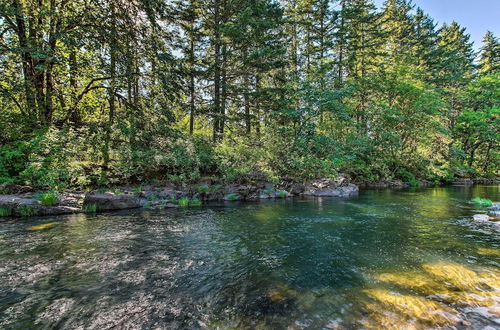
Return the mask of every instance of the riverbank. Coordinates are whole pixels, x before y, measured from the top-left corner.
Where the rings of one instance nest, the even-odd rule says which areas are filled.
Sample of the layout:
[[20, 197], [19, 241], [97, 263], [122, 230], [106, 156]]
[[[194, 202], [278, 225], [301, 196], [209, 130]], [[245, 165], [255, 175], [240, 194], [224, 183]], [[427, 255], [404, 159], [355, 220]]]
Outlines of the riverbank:
[[[261, 176], [255, 175], [242, 177], [236, 182], [224, 185], [217, 184], [208, 180], [189, 185], [160, 184], [150, 185], [137, 185], [119, 186], [111, 188], [103, 188], [87, 192], [65, 191], [54, 193], [45, 193], [26, 186], [7, 184], [0, 186], [0, 217], [17, 217], [58, 215], [78, 213], [93, 213], [107, 211], [138, 208], [156, 209], [195, 206], [212, 201], [252, 201], [298, 197], [347, 197], [357, 194], [360, 189], [401, 189], [413, 186], [424, 187], [439, 186], [445, 183], [421, 182], [411, 184], [400, 181], [384, 182], [352, 182], [347, 176], [340, 176], [335, 179], [323, 178], [302, 183], [287, 181], [276, 184], [268, 182]], [[452, 185], [499, 184], [499, 179], [461, 179], [451, 183]]]

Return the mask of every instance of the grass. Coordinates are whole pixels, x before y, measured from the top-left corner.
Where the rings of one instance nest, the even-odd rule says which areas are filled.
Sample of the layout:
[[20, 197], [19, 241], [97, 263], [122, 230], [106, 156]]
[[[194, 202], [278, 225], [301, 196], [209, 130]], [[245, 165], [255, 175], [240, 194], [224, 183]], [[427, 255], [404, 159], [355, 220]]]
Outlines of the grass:
[[149, 202], [145, 202], [143, 206], [144, 209], [150, 209], [151, 208], [151, 204]]
[[189, 200], [188, 198], [182, 198], [178, 201], [178, 205], [184, 207], [188, 206], [190, 201]]
[[34, 216], [36, 215], [36, 211], [30, 206], [26, 205], [20, 205], [22, 206], [18, 206], [16, 210], [18, 214], [22, 216], [23, 217], [27, 217]]
[[12, 208], [0, 208], [0, 217], [7, 217], [12, 215]]
[[286, 196], [286, 192], [282, 191], [277, 191], [279, 192], [276, 192], [275, 196], [278, 198], [285, 198]]
[[266, 189], [262, 191], [263, 194], [269, 196], [276, 190], [273, 188], [269, 188], [271, 189]]
[[176, 204], [177, 202], [178, 204], [178, 201], [176, 197], [174, 196], [172, 197], [171, 197], [169, 201], [172, 203]]
[[200, 200], [196, 198], [193, 199], [188, 203], [192, 206], [201, 206], [202, 204], [201, 200]]
[[106, 191], [106, 189], [104, 188], [99, 188], [98, 191], [99, 194], [104, 194]]
[[230, 201], [234, 201], [238, 199], [238, 195], [236, 194], [229, 194], [227, 197], [228, 200]]
[[488, 199], [484, 199], [479, 197], [476, 197], [472, 199], [472, 202], [477, 205], [483, 207], [490, 207], [494, 204], [493, 203], [492, 201]]
[[418, 187], [422, 185], [423, 184], [419, 181], [415, 179], [411, 179], [409, 182], [410, 186], [414, 187]]
[[151, 194], [150, 196], [149, 194], [148, 200], [151, 201], [156, 201], [158, 199], [156, 195], [155, 194]]
[[97, 211], [97, 206], [98, 205], [94, 204], [83, 205], [83, 210], [87, 213], [96, 213]]
[[209, 192], [210, 190], [210, 188], [208, 186], [204, 185], [200, 186], [198, 186], [196, 190], [197, 190], [197, 192], [201, 193], [205, 192]]
[[52, 206], [56, 204], [58, 200], [58, 196], [54, 193], [48, 192], [50, 193], [44, 193], [39, 196], [38, 199], [39, 204], [46, 206]]
[[134, 191], [134, 192], [136, 195], [140, 195], [142, 192], [142, 188], [141, 187], [137, 187]]

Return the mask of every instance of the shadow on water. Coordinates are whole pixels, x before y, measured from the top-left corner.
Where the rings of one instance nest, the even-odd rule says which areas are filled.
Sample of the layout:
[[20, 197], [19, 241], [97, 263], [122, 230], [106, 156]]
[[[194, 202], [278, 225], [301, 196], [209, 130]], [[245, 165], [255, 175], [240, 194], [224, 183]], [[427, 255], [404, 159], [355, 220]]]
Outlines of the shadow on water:
[[471, 215], [484, 211], [467, 202], [474, 196], [500, 200], [499, 186], [477, 186], [473, 187], [445, 187], [396, 191], [367, 191], [349, 199], [327, 199], [283, 200], [245, 204], [236, 202], [170, 211], [125, 211], [91, 216], [79, 215], [0, 222], [0, 328], [60, 327], [105, 329], [114, 327], [177, 328], [384, 328], [472, 327], [499, 326], [499, 278], [500, 246], [498, 226], [486, 223], [473, 223]]

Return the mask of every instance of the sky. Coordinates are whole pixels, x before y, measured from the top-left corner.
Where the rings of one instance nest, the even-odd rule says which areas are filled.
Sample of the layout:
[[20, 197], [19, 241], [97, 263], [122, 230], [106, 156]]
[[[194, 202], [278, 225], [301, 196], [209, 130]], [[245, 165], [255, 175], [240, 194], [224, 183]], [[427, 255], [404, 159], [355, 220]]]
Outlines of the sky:
[[[480, 48], [482, 40], [488, 30], [494, 33], [495, 36], [500, 37], [500, 0], [412, 0], [416, 6], [420, 7], [433, 18], [437, 24], [448, 23], [454, 21], [458, 22], [462, 27], [465, 27], [470, 35], [476, 49]], [[385, 0], [375, 0], [375, 2], [379, 7]]]

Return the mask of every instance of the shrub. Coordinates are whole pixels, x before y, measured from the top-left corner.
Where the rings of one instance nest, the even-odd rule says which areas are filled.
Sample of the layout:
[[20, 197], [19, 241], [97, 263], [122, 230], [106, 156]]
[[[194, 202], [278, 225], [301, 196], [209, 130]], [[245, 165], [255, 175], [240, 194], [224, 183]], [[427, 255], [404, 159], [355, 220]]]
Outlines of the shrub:
[[22, 206], [18, 206], [16, 210], [18, 214], [24, 217], [36, 216], [36, 212], [31, 206], [25, 205], [20, 205]]
[[7, 217], [12, 215], [12, 209], [10, 208], [0, 208], [0, 217]]
[[477, 205], [483, 207], [489, 207], [493, 205], [493, 202], [491, 200], [487, 199], [483, 199], [479, 197], [476, 197], [472, 199], [472, 202]]
[[39, 196], [38, 199], [39, 204], [46, 206], [51, 206], [56, 204], [58, 200], [58, 196], [54, 193], [48, 192], [50, 193], [44, 193]]
[[97, 211], [97, 205], [95, 204], [88, 204], [83, 206], [83, 210], [87, 213], [96, 213]]
[[201, 206], [202, 204], [201, 200], [200, 200], [196, 198], [194, 199], [192, 199], [189, 203], [190, 205], [195, 206]]
[[106, 189], [104, 188], [99, 188], [98, 191], [99, 194], [104, 194], [106, 191]]
[[178, 201], [178, 205], [184, 207], [189, 205], [189, 199], [187, 198], [182, 198]]

